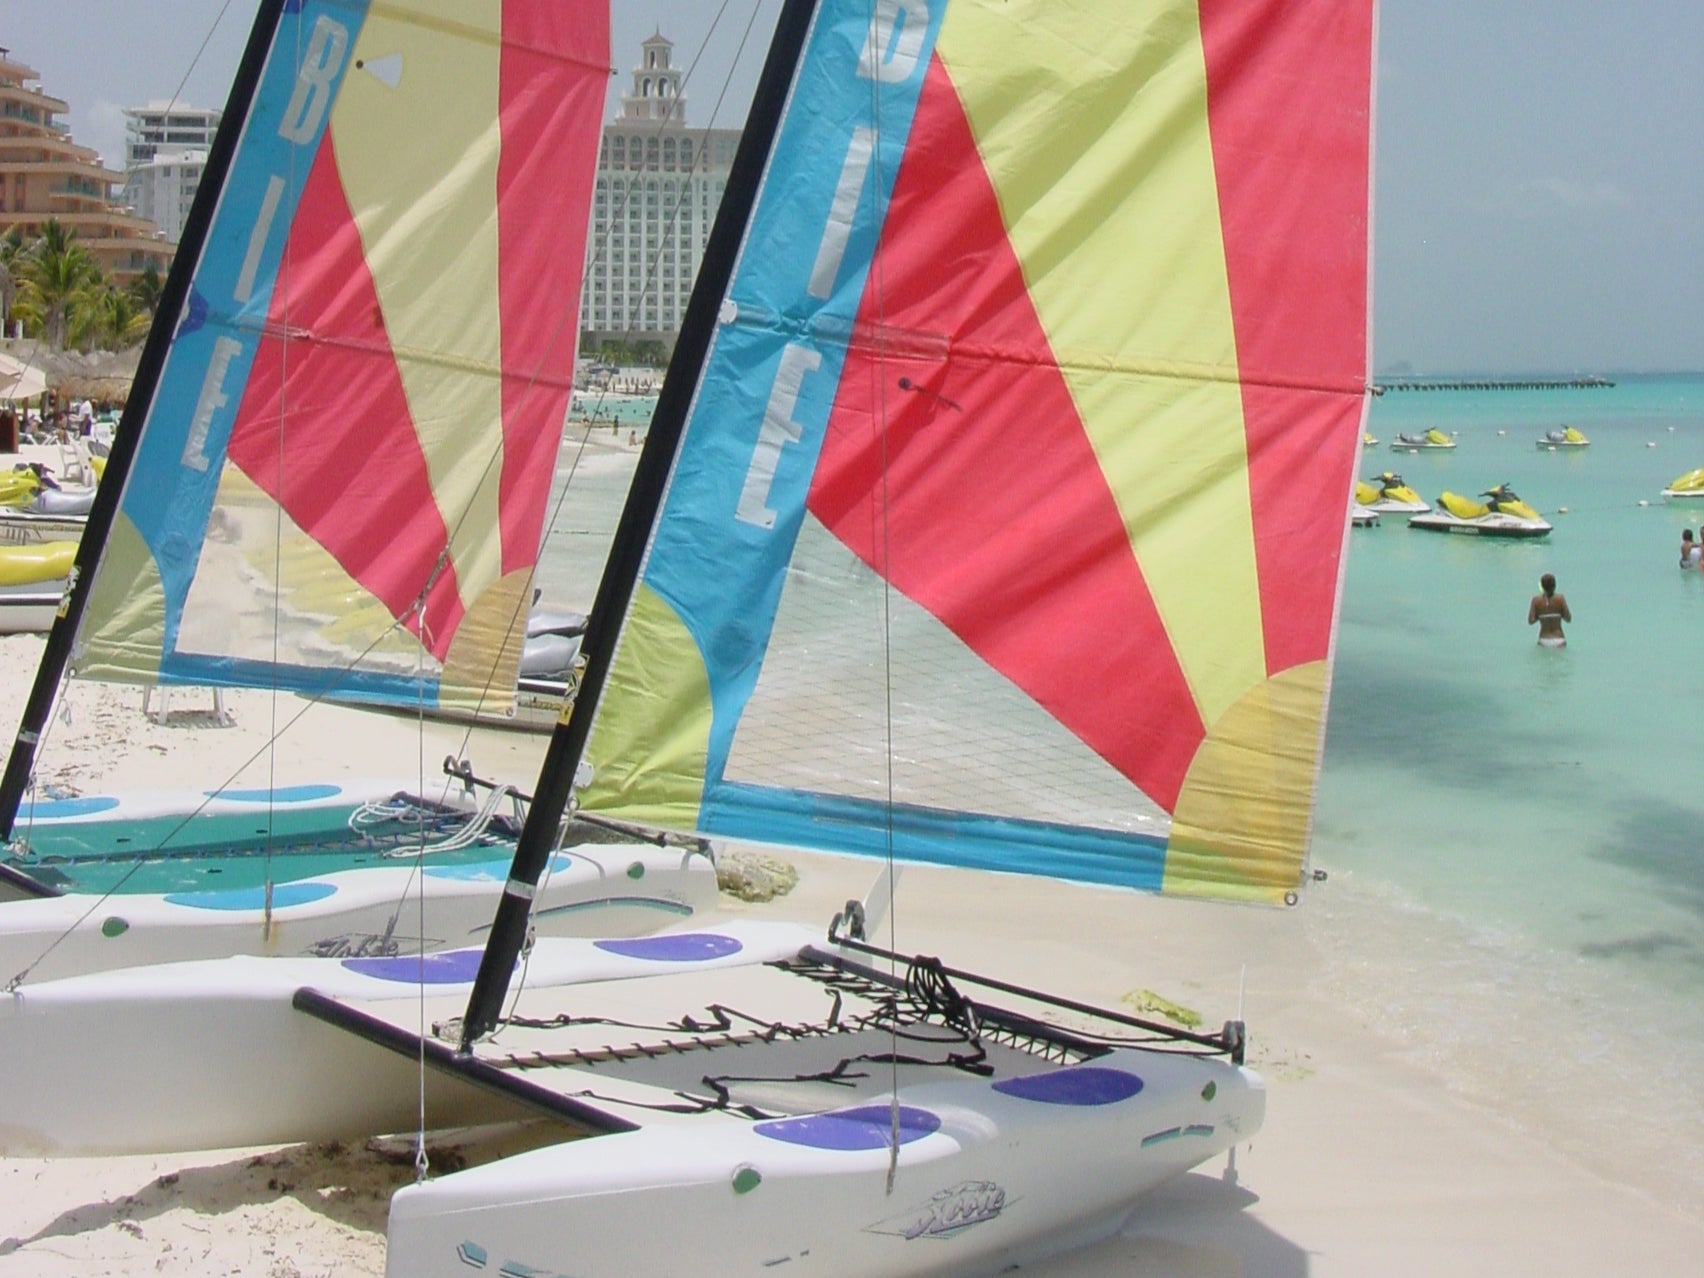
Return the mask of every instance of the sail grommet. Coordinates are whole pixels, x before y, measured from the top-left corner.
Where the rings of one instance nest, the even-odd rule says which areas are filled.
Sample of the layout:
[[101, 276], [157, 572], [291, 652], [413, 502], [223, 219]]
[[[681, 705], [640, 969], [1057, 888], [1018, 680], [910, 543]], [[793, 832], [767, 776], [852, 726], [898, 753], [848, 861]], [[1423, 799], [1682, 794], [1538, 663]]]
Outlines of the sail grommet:
[[731, 299], [724, 299], [718, 311], [718, 323], [725, 325], [730, 325], [736, 322], [739, 316], [739, 309], [737, 303]]

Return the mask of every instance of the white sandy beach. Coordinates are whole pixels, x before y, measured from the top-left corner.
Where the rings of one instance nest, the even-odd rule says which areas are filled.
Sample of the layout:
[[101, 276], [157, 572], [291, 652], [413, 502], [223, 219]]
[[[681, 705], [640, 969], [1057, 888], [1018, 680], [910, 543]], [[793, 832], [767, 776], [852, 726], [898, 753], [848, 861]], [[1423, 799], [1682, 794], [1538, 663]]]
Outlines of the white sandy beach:
[[[1242, 976], [1253, 1063], [1271, 1088], [1265, 1129], [1237, 1157], [1234, 1183], [1218, 1161], [1144, 1200], [1116, 1239], [1027, 1271], [1060, 1275], [1589, 1275], [1695, 1271], [1704, 1250], [1698, 1186], [1669, 1168], [1636, 1163], [1620, 1175], [1615, 1158], [1563, 1153], [1521, 1101], [1528, 1078], [1510, 1077], [1504, 1103], [1470, 1100], [1428, 1064], [1422, 1029], [1385, 1027], [1347, 1018], [1327, 952], [1359, 894], [1334, 877], [1292, 912], [1196, 905], [1011, 877], [913, 868], [902, 877], [894, 922], [897, 948], [1109, 1006], [1141, 989], [1199, 1010], [1210, 1025], [1236, 1014]], [[0, 1160], [0, 1275], [172, 1274], [347, 1275], [382, 1273], [388, 1192], [415, 1174], [405, 1145], [397, 1149], [297, 1147], [90, 1161]], [[227, 776], [252, 755], [251, 779], [276, 766], [278, 778], [434, 774], [445, 753], [462, 753], [466, 730], [377, 714], [320, 706], [304, 717], [275, 761], [262, 748], [273, 722], [291, 719], [306, 703], [254, 693], [227, 694], [234, 725], [210, 725], [188, 693], [176, 704], [192, 713], [165, 725], [144, 719], [138, 690], [74, 684], [45, 748], [41, 779], [87, 792], [104, 787], [179, 786]], [[824, 923], [845, 899], [865, 893], [874, 871], [866, 862], [796, 856], [802, 879], [793, 894], [762, 906], [727, 900], [730, 911], [753, 910]], [[480, 729], [469, 744], [476, 768], [530, 788], [544, 738]], [[43, 644], [37, 636], [0, 637], [0, 720], [7, 750]], [[1570, 1068], [1564, 1036], [1549, 1056], [1530, 1061], [1532, 1076]], [[1400, 967], [1363, 962], [1354, 975], [1371, 989]], [[1626, 1097], [1627, 1108], [1662, 1105], [1661, 1093]], [[124, 1087], [124, 1062], [113, 1062], [113, 1087]], [[46, 1080], [8, 1079], [3, 1085], [29, 1088]], [[1606, 1156], [1618, 1137], [1605, 1128]]]
[[[1641, 1189], [1587, 1170], [1523, 1124], [1519, 1080], [1511, 1080], [1507, 1111], [1471, 1104], [1425, 1067], [1422, 1050], [1350, 1020], [1322, 983], [1321, 949], [1341, 911], [1334, 883], [1321, 884], [1295, 913], [1215, 907], [969, 872], [910, 869], [902, 878], [895, 916], [898, 947], [1107, 1005], [1142, 987], [1200, 1010], [1210, 1023], [1233, 1015], [1244, 964], [1252, 1058], [1271, 1088], [1266, 1128], [1237, 1157], [1235, 1184], [1218, 1163], [1143, 1200], [1118, 1238], [1034, 1270], [1053, 1275], [1594, 1275], [1685, 1269], [1704, 1253], [1704, 1226], [1687, 1205], [1698, 1187], [1680, 1183], [1665, 1197], [1660, 1166]], [[406, 1150], [294, 1147], [110, 1160], [0, 1159], [0, 1274], [49, 1276], [232, 1273], [275, 1276], [381, 1274], [388, 1191], [414, 1175]], [[138, 690], [74, 684], [47, 750], [42, 779], [88, 791], [109, 784], [152, 787], [221, 774], [264, 744], [272, 717], [291, 717], [303, 702], [257, 694], [228, 694], [233, 727], [147, 722]], [[463, 741], [463, 729], [428, 725], [424, 746], [405, 719], [320, 706], [307, 718], [311, 757], [277, 767], [289, 775], [369, 775], [374, 758], [422, 760], [427, 773]], [[845, 898], [866, 892], [871, 866], [801, 854], [799, 889], [770, 905], [727, 905], [824, 922]], [[479, 730], [471, 757], [486, 772], [530, 780], [545, 738]], [[0, 717], [15, 723], [43, 641], [34, 635], [0, 638]], [[1565, 1051], [1533, 1070], [1567, 1070]], [[1700, 1135], [1676, 1132], [1677, 1148]]]

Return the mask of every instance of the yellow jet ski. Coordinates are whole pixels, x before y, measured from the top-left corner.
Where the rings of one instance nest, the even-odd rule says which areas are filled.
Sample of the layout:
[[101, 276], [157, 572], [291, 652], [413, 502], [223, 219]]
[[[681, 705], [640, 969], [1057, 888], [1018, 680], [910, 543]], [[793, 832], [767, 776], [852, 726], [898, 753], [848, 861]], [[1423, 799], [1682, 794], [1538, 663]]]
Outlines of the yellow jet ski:
[[1704, 499], [1704, 468], [1699, 468], [1683, 475], [1672, 481], [1670, 485], [1661, 492], [1664, 499]]
[[95, 488], [65, 488], [58, 483], [42, 464], [25, 462], [0, 472], [0, 541], [13, 542], [57, 540], [80, 537], [94, 500]]
[[1418, 452], [1454, 449], [1457, 445], [1456, 440], [1451, 436], [1440, 430], [1435, 428], [1427, 430], [1423, 435], [1412, 435], [1399, 432], [1389, 447], [1395, 451]]
[[1562, 449], [1577, 449], [1589, 446], [1590, 441], [1583, 433], [1573, 426], [1567, 426], [1561, 429], [1549, 431], [1537, 441], [1537, 446], [1540, 450], [1555, 451]]
[[1413, 488], [1407, 485], [1400, 474], [1388, 471], [1357, 483], [1357, 501], [1371, 510], [1382, 513], [1422, 513], [1432, 509]]
[[1552, 531], [1552, 525], [1542, 518], [1538, 511], [1523, 500], [1506, 483], [1480, 494], [1484, 500], [1478, 501], [1447, 491], [1440, 495], [1436, 510], [1410, 518], [1408, 526], [1427, 530], [1485, 536], [1518, 537], [1542, 537]]

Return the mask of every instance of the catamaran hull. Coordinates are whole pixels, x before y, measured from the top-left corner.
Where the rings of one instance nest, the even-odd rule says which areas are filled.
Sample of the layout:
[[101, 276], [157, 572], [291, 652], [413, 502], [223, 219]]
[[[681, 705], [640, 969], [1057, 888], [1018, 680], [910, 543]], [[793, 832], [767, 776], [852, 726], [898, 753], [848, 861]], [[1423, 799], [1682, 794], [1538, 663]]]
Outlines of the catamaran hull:
[[[483, 943], [510, 865], [506, 857], [485, 862], [357, 869], [255, 889], [105, 896], [78, 893], [0, 903], [0, 983], [27, 969], [36, 980], [52, 980], [115, 968], [219, 958], [237, 954], [328, 957], [432, 951]], [[714, 907], [717, 895], [716, 871], [708, 855], [641, 844], [598, 844], [559, 853], [536, 898], [533, 919], [540, 936], [633, 936], [657, 930]]]
[[1525, 519], [1495, 512], [1469, 520], [1460, 519], [1444, 510], [1438, 509], [1423, 515], [1417, 515], [1409, 520], [1409, 527], [1427, 530], [1473, 536], [1516, 538], [1531, 538], [1547, 536], [1553, 529], [1547, 521]]
[[[417, 1026], [424, 996], [465, 1002], [481, 951], [470, 949], [424, 956], [317, 958], [243, 957], [125, 969], [23, 986], [0, 995], [0, 1078], [31, 1080], [28, 1087], [0, 1088], [0, 1156], [111, 1156], [367, 1137], [416, 1127], [422, 1078], [427, 1088], [427, 1124], [435, 1129], [517, 1117], [516, 1107], [456, 1075], [420, 1069], [413, 1051], [399, 1052], [297, 1009], [297, 996], [307, 990], [325, 998], [374, 1002], [401, 1008], [398, 1021]], [[600, 940], [544, 938], [524, 961], [528, 988], [556, 988], [667, 974], [674, 970], [712, 971], [788, 959], [818, 936], [813, 930], [786, 924], [732, 921], [717, 929], [734, 946], [731, 957], [673, 963], [627, 957]]]
[[704, 1274], [908, 1275], [983, 1272], [1093, 1241], [1116, 1230], [1140, 1194], [1254, 1135], [1264, 1116], [1264, 1087], [1253, 1072], [1220, 1061], [1123, 1049], [1080, 1066], [1038, 1073], [1028, 1094], [1013, 1094], [981, 1079], [903, 1087], [898, 1094], [905, 1131], [890, 1192], [884, 1097], [859, 1109], [869, 1126], [834, 1121], [834, 1114], [759, 1123], [716, 1118], [669, 1122], [558, 1145], [406, 1188], [394, 1195], [389, 1223], [387, 1272], [392, 1278], [464, 1275], [470, 1266], [505, 1273], [573, 1274], [578, 1278], [624, 1278], [635, 1273]]

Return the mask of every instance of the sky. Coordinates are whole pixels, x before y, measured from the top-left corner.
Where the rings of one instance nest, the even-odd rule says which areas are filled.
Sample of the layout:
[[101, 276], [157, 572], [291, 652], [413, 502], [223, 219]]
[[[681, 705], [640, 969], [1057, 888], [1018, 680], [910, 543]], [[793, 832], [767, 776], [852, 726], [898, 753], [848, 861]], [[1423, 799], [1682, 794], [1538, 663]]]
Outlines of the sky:
[[[1373, 337], [1375, 370], [1425, 373], [1612, 373], [1704, 370], [1704, 1], [1685, 0], [1381, 0], [1376, 114]], [[123, 108], [174, 97], [194, 107], [222, 105], [258, 0], [0, 0], [0, 46], [41, 73], [45, 91], [68, 102], [72, 136], [122, 166]], [[639, 42], [657, 30], [674, 41], [677, 64], [697, 63], [686, 87], [691, 124], [738, 127], [781, 0], [729, 0], [616, 0], [611, 111], [639, 58]]]

